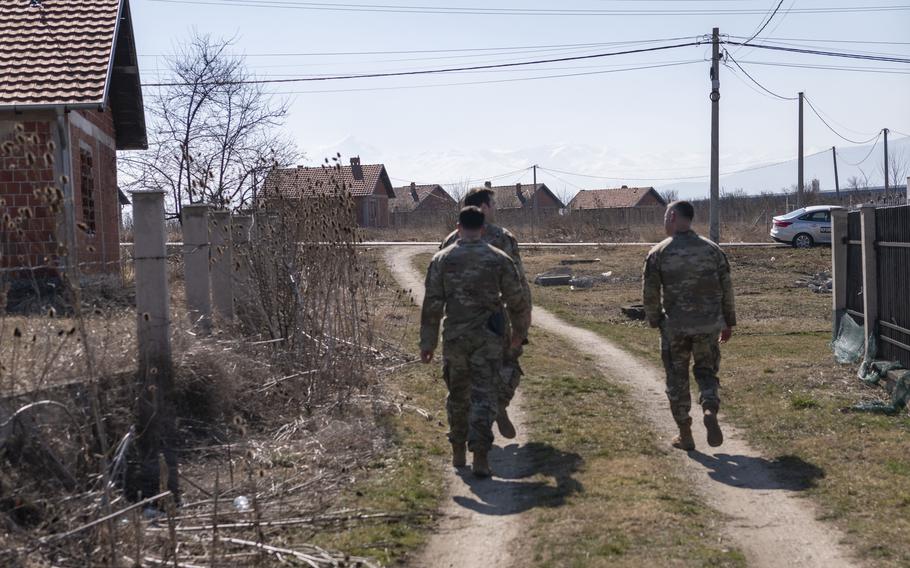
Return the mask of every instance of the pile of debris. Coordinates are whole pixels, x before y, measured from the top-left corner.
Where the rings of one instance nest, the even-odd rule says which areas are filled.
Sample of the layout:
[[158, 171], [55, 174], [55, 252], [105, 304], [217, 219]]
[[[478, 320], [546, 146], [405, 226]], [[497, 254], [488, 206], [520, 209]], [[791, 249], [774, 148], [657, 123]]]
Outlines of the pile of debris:
[[830, 271], [823, 271], [812, 275], [807, 275], [803, 278], [796, 280], [795, 284], [799, 287], [806, 287], [816, 293], [832, 293], [833, 286], [833, 282]]
[[541, 286], [570, 286], [572, 290], [585, 289], [593, 288], [598, 283], [609, 282], [613, 280], [611, 271], [606, 272], [594, 275], [575, 275], [572, 269], [564, 265], [573, 264], [585, 264], [599, 262], [599, 258], [592, 260], [583, 260], [561, 261], [562, 266], [536, 275], [534, 279], [534, 283]]

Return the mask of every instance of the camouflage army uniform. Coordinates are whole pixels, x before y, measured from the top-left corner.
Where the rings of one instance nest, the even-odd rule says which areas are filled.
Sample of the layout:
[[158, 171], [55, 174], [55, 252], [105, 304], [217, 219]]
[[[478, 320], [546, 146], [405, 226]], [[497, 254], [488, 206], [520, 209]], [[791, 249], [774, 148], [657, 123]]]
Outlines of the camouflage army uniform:
[[422, 351], [436, 350], [440, 321], [443, 317], [443, 342], [444, 378], [449, 392], [446, 405], [450, 428], [449, 439], [454, 445], [467, 441], [472, 452], [489, 450], [493, 443], [492, 425], [497, 417], [499, 380], [502, 361], [502, 345], [505, 332], [502, 315], [502, 305], [505, 300], [516, 333], [522, 337], [526, 336], [530, 320], [530, 307], [526, 301], [517, 268], [507, 255], [480, 240], [460, 240], [435, 254], [429, 267], [425, 285], [425, 297], [422, 310], [420, 347]]
[[678, 424], [688, 424], [691, 401], [689, 382], [689, 359], [694, 358], [694, 375], [700, 391], [699, 402], [704, 409], [717, 412], [720, 403], [718, 374], [720, 359], [718, 337], [722, 328], [736, 326], [733, 290], [729, 264], [723, 251], [715, 244], [690, 230], [665, 239], [651, 250], [644, 265], [643, 278], [643, 299], [647, 319], [653, 327], [660, 327], [662, 357], [666, 372], [666, 391], [674, 418]]
[[[508, 407], [520, 383], [520, 379], [523, 373], [519, 363], [519, 359], [523, 352], [522, 346], [512, 349], [509, 339], [510, 322], [506, 316], [504, 342], [502, 349], [502, 357], [501, 380], [498, 387], [498, 399], [500, 406], [504, 408]], [[506, 253], [515, 263], [527, 304], [531, 306], [531, 298], [530, 289], [524, 271], [517, 240], [508, 230], [491, 223], [485, 223], [482, 240], [488, 244]], [[441, 250], [455, 243], [458, 237], [457, 231], [453, 231], [444, 240], [440, 246]], [[503, 315], [508, 316], [508, 311], [503, 311]]]

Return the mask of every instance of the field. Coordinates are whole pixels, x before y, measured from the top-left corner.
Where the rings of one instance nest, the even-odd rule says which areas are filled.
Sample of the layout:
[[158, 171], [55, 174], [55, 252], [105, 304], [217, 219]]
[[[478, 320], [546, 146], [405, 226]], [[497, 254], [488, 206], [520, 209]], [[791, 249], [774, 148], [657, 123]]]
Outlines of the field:
[[[880, 565], [899, 566], [910, 562], [910, 547], [902, 536], [910, 527], [910, 459], [906, 452], [906, 441], [910, 428], [910, 416], [893, 417], [842, 412], [858, 402], [885, 398], [883, 391], [864, 386], [855, 376], [856, 367], [836, 365], [827, 345], [831, 338], [830, 295], [815, 294], [796, 280], [829, 269], [831, 250], [823, 248], [801, 251], [785, 248], [762, 249], [732, 248], [726, 250], [732, 266], [740, 324], [730, 344], [724, 347], [721, 368], [723, 415], [745, 431], [747, 439], [780, 464], [780, 474], [786, 476], [789, 471], [814, 480], [804, 493], [818, 504], [824, 518], [840, 526], [859, 555]], [[571, 322], [601, 334], [643, 358], [659, 363], [656, 333], [641, 322], [628, 320], [620, 311], [620, 307], [640, 301], [640, 271], [647, 248], [617, 247], [534, 251], [524, 251], [524, 262], [529, 277], [560, 266], [561, 259], [599, 259], [598, 263], [574, 265], [576, 275], [599, 275], [612, 272], [607, 281], [587, 290], [533, 286], [534, 301]]]

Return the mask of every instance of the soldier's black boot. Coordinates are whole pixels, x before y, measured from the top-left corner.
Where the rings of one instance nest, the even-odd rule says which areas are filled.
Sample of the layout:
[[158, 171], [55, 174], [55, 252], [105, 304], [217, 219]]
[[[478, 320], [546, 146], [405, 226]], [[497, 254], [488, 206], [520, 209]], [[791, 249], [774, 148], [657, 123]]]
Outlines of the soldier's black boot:
[[463, 443], [452, 443], [452, 462], [453, 466], [457, 468], [464, 467], [467, 465], [466, 456], [466, 444], [462, 442]]
[[516, 436], [516, 430], [508, 415], [506, 407], [501, 405], [498, 410], [496, 421], [497, 426], [501, 435], [507, 439], [514, 439]]
[[488, 462], [488, 454], [486, 450], [481, 451], [473, 451], [473, 458], [472, 471], [475, 477], [484, 478], [492, 476], [492, 472]]
[[678, 424], [679, 434], [673, 439], [671, 443], [674, 448], [680, 449], [686, 451], [691, 451], [695, 450], [695, 444], [691, 429], [691, 418], [687, 422]]
[[717, 411], [709, 408], [705, 408], [703, 421], [707, 431], [707, 441], [710, 447], [718, 447], [722, 445], [723, 441], [723, 434], [718, 422], [717, 415]]

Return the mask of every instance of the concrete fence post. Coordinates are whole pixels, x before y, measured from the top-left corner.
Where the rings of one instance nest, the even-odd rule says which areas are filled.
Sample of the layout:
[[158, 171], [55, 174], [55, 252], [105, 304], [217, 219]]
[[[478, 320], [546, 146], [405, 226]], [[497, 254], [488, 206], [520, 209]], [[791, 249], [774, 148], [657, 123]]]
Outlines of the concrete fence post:
[[234, 318], [233, 263], [231, 240], [231, 215], [225, 209], [211, 212], [210, 221], [211, 255], [212, 263], [211, 277], [212, 281], [212, 300], [217, 314], [226, 322], [232, 322]]
[[235, 309], [240, 313], [244, 306], [249, 306], [252, 292], [251, 261], [251, 234], [253, 226], [253, 217], [249, 215], [234, 215], [232, 219], [232, 241], [234, 294], [238, 304]]
[[187, 308], [191, 322], [198, 332], [205, 334], [211, 333], [211, 290], [210, 257], [209, 216], [210, 205], [205, 204], [183, 205], [181, 214], [183, 229], [184, 253], [184, 272]]
[[870, 346], [870, 338], [877, 336], [878, 306], [877, 257], [875, 243], [876, 232], [875, 205], [865, 204], [860, 208], [862, 244], [863, 286], [864, 327], [866, 354], [866, 358], [871, 359]]
[[842, 210], [832, 210], [832, 242], [831, 246], [832, 256], [832, 300], [833, 304], [832, 319], [832, 338], [836, 340], [841, 320], [847, 309], [847, 262], [848, 240], [848, 211]]
[[908, 176], [906, 180], [907, 184], [905, 188], [906, 196], [906, 202], [909, 206], [910, 204], [910, 176]]
[[134, 259], [136, 290], [139, 388], [138, 404], [137, 445], [140, 456], [140, 493], [146, 497], [158, 493], [160, 477], [159, 456], [163, 454], [168, 468], [168, 488], [177, 496], [179, 486], [176, 455], [170, 445], [175, 429], [172, 399], [173, 379], [167, 270], [164, 191], [133, 191], [134, 247]]

